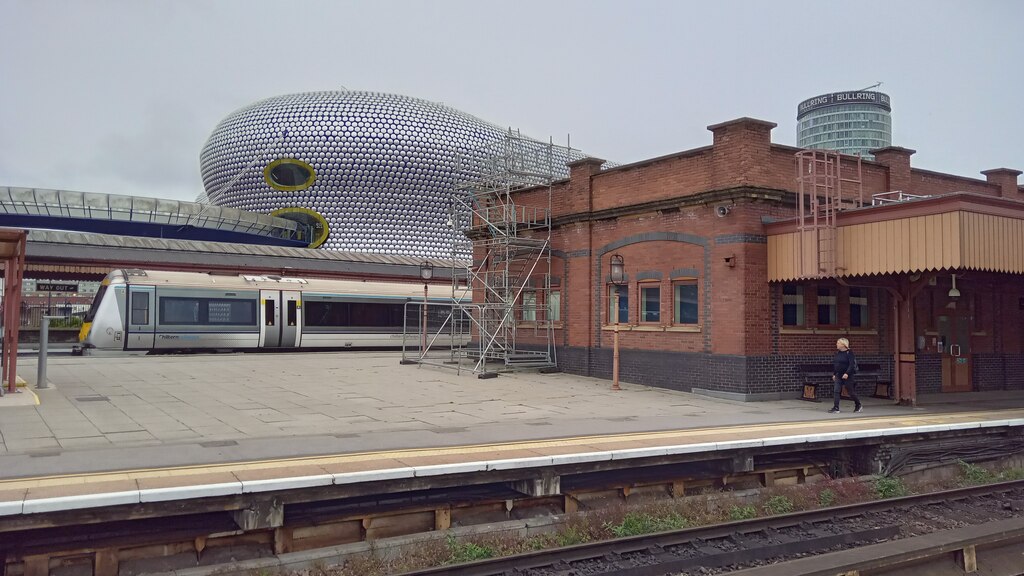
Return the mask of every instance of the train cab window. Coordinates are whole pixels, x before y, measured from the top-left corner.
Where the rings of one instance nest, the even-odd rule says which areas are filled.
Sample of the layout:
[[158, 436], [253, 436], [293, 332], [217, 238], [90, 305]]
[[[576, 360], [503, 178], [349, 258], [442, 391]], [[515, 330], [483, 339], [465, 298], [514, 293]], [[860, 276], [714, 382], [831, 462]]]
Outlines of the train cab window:
[[275, 301], [269, 299], [264, 301], [265, 313], [265, 326], [275, 326]]
[[149, 324], [150, 302], [149, 293], [143, 292], [131, 292], [131, 324], [136, 325], [145, 325]]
[[100, 286], [96, 294], [84, 320], [87, 323], [92, 322], [96, 314], [98, 308], [109, 286], [105, 284]]
[[295, 326], [297, 322], [297, 302], [293, 300], [287, 302], [287, 321], [289, 326]]

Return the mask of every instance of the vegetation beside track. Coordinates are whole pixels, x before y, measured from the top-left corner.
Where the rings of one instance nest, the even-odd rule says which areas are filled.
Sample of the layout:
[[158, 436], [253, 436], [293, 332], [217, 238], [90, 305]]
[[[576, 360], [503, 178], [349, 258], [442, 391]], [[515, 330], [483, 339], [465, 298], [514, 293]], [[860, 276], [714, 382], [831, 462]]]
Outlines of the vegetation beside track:
[[905, 482], [897, 477], [876, 477], [869, 479], [829, 479], [811, 484], [766, 488], [755, 493], [713, 492], [671, 500], [649, 500], [637, 504], [566, 515], [557, 529], [547, 533], [523, 538], [505, 533], [460, 539], [450, 534], [444, 538], [421, 543], [398, 554], [370, 552], [353, 556], [341, 567], [321, 566], [292, 576], [381, 576], [415, 570], [597, 541], [790, 513], [859, 503], [914, 494], [922, 494], [959, 487], [974, 486], [1024, 478], [1024, 469], [1014, 468], [995, 470], [960, 461], [957, 475], [944, 481], [924, 484]]

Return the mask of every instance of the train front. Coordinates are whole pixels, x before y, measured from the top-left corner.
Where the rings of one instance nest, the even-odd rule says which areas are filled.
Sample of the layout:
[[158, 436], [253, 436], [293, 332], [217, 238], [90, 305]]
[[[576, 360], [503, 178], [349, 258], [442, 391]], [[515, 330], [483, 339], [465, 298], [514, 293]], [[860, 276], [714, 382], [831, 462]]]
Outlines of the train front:
[[110, 350], [124, 350], [124, 310], [125, 281], [123, 272], [115, 269], [104, 278], [85, 318], [79, 334], [79, 340], [83, 348], [90, 348]]

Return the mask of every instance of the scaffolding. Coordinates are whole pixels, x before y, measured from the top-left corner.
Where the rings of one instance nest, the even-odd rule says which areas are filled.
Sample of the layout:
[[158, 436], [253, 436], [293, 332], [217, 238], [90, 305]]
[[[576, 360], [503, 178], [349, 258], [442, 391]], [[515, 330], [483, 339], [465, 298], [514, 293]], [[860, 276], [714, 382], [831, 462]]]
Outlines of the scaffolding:
[[[453, 317], [462, 320], [451, 325], [470, 330], [467, 335], [455, 335], [454, 342], [467, 342], [464, 346], [453, 351], [453, 355], [473, 362], [473, 372], [484, 378], [505, 371], [551, 368], [556, 365], [552, 312], [553, 308], [551, 265], [551, 190], [553, 181], [565, 171], [564, 163], [573, 156], [571, 148], [536, 141], [511, 130], [501, 139], [465, 153], [460, 159], [459, 178], [451, 201], [452, 261], [468, 263], [452, 270], [453, 294], [463, 289], [468, 295], [454, 299]], [[458, 259], [461, 254], [472, 255], [469, 259]]]
[[798, 229], [797, 256], [801, 278], [835, 278], [844, 267], [840, 261], [841, 250], [836, 217], [841, 210], [864, 206], [862, 179], [862, 163], [860, 157], [847, 157], [844, 168], [844, 157], [837, 152], [825, 150], [802, 150], [796, 154], [798, 193], [797, 201], [798, 219]]

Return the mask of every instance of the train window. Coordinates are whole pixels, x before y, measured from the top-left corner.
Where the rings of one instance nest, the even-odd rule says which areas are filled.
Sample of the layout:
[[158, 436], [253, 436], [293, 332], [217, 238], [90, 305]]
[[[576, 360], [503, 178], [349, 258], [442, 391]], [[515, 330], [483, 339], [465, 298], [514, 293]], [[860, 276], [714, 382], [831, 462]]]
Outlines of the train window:
[[255, 300], [245, 300], [170, 297], [163, 297], [159, 299], [160, 313], [160, 323], [166, 325], [237, 325], [252, 326], [256, 325]]
[[131, 294], [131, 324], [136, 325], [145, 325], [149, 324], [150, 301], [149, 297], [149, 293], [133, 291]]
[[349, 309], [350, 303], [342, 302], [332, 302], [312, 301], [306, 300], [304, 303], [304, 326], [321, 327], [344, 326], [350, 325], [349, 314]]
[[287, 302], [287, 321], [289, 326], [295, 326], [297, 322], [297, 302], [293, 300]]
[[168, 325], [194, 325], [200, 323], [200, 300], [196, 298], [164, 297], [159, 300], [160, 310], [160, 323]]
[[[303, 305], [305, 311], [304, 325], [308, 327], [384, 328], [401, 330], [403, 323], [403, 304], [354, 302], [335, 302], [313, 301], [306, 300]], [[419, 320], [419, 314], [411, 314], [409, 326], [418, 326]]]
[[275, 301], [270, 299], [264, 300], [264, 306], [265, 326], [275, 326]]
[[251, 326], [256, 325], [255, 310], [255, 302], [251, 300], [219, 299], [205, 299], [206, 309], [205, 323], [216, 325], [244, 325]]

